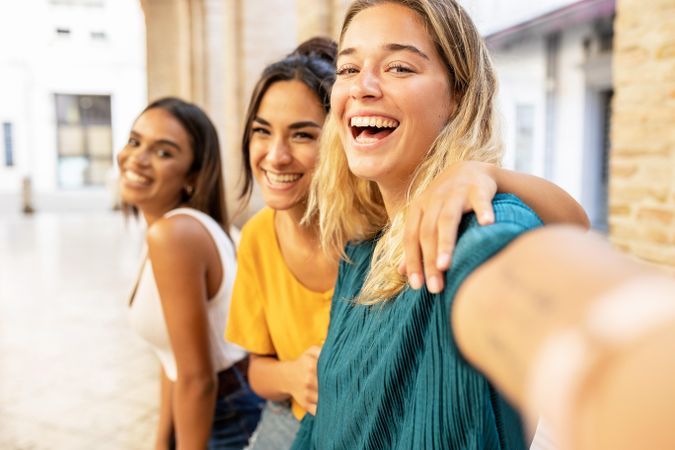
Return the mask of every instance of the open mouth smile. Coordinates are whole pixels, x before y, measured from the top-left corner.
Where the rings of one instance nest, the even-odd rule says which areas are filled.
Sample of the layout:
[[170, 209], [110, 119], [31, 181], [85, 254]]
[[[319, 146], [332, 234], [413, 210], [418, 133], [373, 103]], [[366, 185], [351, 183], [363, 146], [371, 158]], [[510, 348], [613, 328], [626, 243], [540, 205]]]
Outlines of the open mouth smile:
[[151, 179], [132, 170], [128, 169], [123, 172], [123, 176], [124, 180], [130, 182], [135, 185], [145, 186], [149, 185], [152, 181]]
[[381, 116], [355, 116], [350, 119], [350, 127], [352, 136], [357, 144], [373, 144], [389, 136], [400, 125], [397, 120]]
[[297, 173], [275, 173], [267, 170], [263, 170], [263, 171], [268, 182], [273, 185], [288, 185], [294, 183], [300, 179], [304, 175]]

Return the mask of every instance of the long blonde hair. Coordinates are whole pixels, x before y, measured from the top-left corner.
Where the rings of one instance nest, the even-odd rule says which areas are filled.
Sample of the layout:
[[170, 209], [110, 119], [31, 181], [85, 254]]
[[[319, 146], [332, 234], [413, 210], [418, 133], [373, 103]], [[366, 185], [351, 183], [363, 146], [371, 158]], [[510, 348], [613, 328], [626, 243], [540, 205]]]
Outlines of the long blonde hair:
[[356, 302], [363, 304], [373, 304], [383, 302], [396, 296], [405, 287], [406, 279], [398, 273], [397, 267], [403, 258], [403, 231], [409, 205], [426, 189], [436, 176], [451, 164], [460, 160], [473, 160], [495, 163], [500, 163], [502, 148], [493, 105], [497, 88], [496, 78], [488, 52], [473, 23], [462, 7], [455, 0], [356, 0], [347, 11], [340, 36], [340, 44], [352, 20], [359, 12], [381, 3], [396, 3], [414, 10], [422, 20], [448, 70], [450, 91], [457, 101], [457, 108], [449, 122], [441, 131], [416, 170], [407, 191], [405, 206], [389, 220], [377, 183], [356, 177], [351, 173], [337, 129], [338, 123], [331, 112], [324, 127], [319, 160], [311, 185], [306, 220], [315, 220], [318, 215], [322, 245], [327, 251], [345, 258], [344, 247], [348, 242], [367, 240], [381, 233], [375, 248], [370, 269]]

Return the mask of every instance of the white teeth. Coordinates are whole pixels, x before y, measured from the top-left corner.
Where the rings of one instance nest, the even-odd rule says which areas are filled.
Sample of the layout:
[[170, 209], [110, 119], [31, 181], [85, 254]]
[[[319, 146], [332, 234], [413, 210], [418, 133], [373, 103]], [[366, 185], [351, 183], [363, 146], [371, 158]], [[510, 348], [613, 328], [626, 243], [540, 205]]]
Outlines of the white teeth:
[[291, 183], [296, 181], [302, 177], [302, 174], [276, 174], [272, 172], [267, 171], [266, 173], [267, 179], [273, 183]]
[[350, 125], [357, 127], [366, 127], [389, 128], [396, 128], [399, 124], [399, 122], [393, 119], [390, 119], [378, 116], [357, 116], [351, 118]]
[[130, 181], [141, 184], [149, 184], [150, 180], [150, 179], [137, 173], [130, 170], [126, 170], [124, 173], [125, 180], [126, 179]]

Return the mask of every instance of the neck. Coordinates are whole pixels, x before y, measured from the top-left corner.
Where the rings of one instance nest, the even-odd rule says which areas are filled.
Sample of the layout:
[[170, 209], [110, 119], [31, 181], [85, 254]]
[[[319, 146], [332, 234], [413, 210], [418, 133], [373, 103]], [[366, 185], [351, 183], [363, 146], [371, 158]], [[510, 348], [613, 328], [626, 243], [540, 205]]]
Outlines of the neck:
[[169, 211], [176, 208], [186, 206], [180, 203], [173, 203], [170, 205], [165, 205], [153, 207], [142, 206], [138, 206], [139, 211], [143, 216], [146, 222], [148, 227], [161, 218], [165, 214]]
[[405, 204], [406, 191], [407, 187], [397, 186], [388, 189], [378, 183], [380, 191], [389, 220], [391, 221], [396, 214], [402, 209]]
[[302, 217], [304, 216], [306, 206], [304, 202], [301, 204], [286, 210], [279, 210], [275, 211], [275, 220], [277, 228], [280, 234], [287, 233], [291, 233], [296, 237], [312, 244], [317, 243], [319, 239], [319, 228], [312, 224], [306, 225], [301, 224]]

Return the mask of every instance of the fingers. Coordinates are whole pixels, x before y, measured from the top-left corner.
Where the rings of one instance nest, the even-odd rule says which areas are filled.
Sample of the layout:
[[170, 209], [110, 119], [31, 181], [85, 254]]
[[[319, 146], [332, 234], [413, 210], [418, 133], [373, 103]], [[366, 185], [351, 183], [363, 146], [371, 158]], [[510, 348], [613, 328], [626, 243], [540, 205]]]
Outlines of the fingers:
[[438, 234], [437, 230], [439, 217], [443, 203], [442, 199], [437, 199], [431, 202], [425, 210], [420, 226], [419, 239], [419, 246], [422, 252], [423, 269], [427, 288], [431, 293], [437, 293], [441, 291], [443, 287], [443, 278], [441, 272], [436, 268]]
[[310, 346], [304, 353], [305, 355], [310, 357], [314, 359], [314, 360], [318, 360], [321, 351], [321, 347], [317, 346]]
[[420, 207], [416, 206], [410, 206], [404, 227], [404, 235], [403, 239], [404, 249], [404, 260], [402, 266], [399, 267], [399, 273], [408, 275], [408, 281], [412, 289], [418, 289], [422, 287], [423, 281], [423, 276], [421, 259], [419, 235], [420, 231], [419, 227], [422, 216], [422, 211]]
[[451, 265], [452, 258], [460, 222], [462, 218], [464, 206], [464, 198], [454, 197], [446, 202], [438, 217], [437, 239], [438, 243], [438, 256], [435, 262], [437, 270], [444, 271], [448, 270]]
[[469, 202], [475, 214], [480, 225], [488, 225], [494, 223], [494, 212], [492, 204], [492, 200], [496, 192], [496, 185], [481, 189], [477, 188], [472, 189], [469, 194]]

